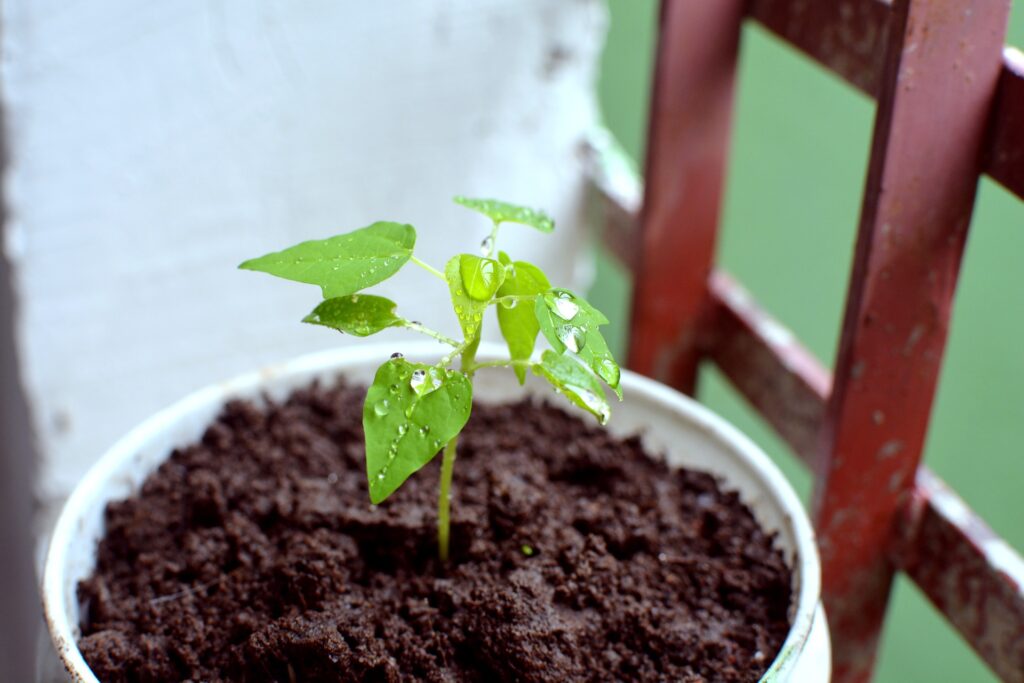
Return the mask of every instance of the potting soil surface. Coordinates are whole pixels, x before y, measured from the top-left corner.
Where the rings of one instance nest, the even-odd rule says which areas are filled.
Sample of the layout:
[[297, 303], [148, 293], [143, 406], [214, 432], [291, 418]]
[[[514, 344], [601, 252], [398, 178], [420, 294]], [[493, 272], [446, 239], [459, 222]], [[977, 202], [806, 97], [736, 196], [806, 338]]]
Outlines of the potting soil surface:
[[151, 681], [609, 681], [613, 680], [756, 681], [774, 659], [789, 629], [791, 574], [782, 557], [734, 493], [721, 491], [711, 475], [673, 470], [644, 452], [639, 438], [615, 439], [594, 423], [537, 402], [476, 407], [460, 441], [453, 494], [452, 560], [438, 562], [435, 531], [439, 456], [379, 507], [370, 505], [366, 488], [361, 419], [364, 388], [342, 385], [300, 390], [283, 403], [230, 403], [197, 444], [178, 450], [145, 483], [138, 497], [109, 505], [96, 574], [78, 586], [83, 615], [80, 649], [103, 683]]

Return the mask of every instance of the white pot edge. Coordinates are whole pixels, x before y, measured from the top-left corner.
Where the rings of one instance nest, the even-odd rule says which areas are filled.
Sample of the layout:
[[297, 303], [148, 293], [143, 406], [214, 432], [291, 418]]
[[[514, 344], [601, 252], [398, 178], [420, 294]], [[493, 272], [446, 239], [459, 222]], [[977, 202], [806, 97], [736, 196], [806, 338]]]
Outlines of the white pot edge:
[[[336, 374], [346, 368], [382, 362], [398, 344], [390, 343], [336, 349], [304, 356], [203, 388], [145, 420], [110, 448], [88, 472], [65, 503], [51, 537], [42, 580], [44, 611], [51, 637], [62, 661], [75, 683], [99, 683], [76, 646], [76, 626], [69, 617], [66, 601], [64, 571], [68, 561], [68, 547], [98, 497], [103, 505], [121, 494], [105, 495], [98, 493], [111, 485], [152, 436], [195, 412], [205, 413], [223, 404], [227, 397], [258, 394], [264, 383], [292, 381], [291, 387], [322, 373]], [[664, 405], [730, 447], [753, 476], [764, 482], [789, 523], [797, 550], [793, 568], [800, 577], [791, 629], [781, 651], [761, 681], [828, 681], [831, 657], [827, 624], [820, 603], [820, 565], [812, 528], [801, 502], [779, 469], [758, 446], [731, 424], [692, 399], [664, 385], [634, 373], [622, 371], [623, 391]], [[400, 345], [405, 353], [418, 359], [441, 356], [438, 345], [432, 342]], [[482, 344], [479, 358], [502, 357], [505, 349], [495, 344]]]

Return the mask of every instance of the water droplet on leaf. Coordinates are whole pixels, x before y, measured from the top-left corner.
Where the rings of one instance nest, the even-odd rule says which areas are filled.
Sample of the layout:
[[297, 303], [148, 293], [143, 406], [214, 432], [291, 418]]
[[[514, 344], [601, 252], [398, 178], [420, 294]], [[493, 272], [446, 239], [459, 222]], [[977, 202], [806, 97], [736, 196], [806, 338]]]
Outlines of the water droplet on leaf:
[[497, 261], [465, 255], [460, 260], [460, 273], [463, 287], [470, 298], [479, 301], [486, 301], [490, 299], [500, 284], [499, 269], [504, 268]]
[[480, 252], [482, 256], [489, 256], [493, 248], [494, 241], [492, 237], [488, 236], [482, 240], [480, 247]]
[[610, 410], [604, 400], [588, 389], [580, 387], [569, 387], [572, 391], [588, 409], [597, 416], [600, 424], [606, 424], [610, 416]]
[[377, 416], [382, 417], [386, 416], [389, 412], [389, 402], [386, 400], [382, 400], [377, 402], [374, 406], [374, 411]]
[[394, 360], [405, 358], [403, 354], [399, 352], [395, 352], [391, 354], [390, 359]]
[[621, 371], [617, 363], [609, 359], [603, 359], [598, 367], [598, 375], [608, 384], [613, 387], [618, 385], [621, 377]]
[[420, 389], [426, 381], [426, 371], [422, 369], [417, 369], [411, 374], [410, 384], [411, 388], [418, 394], [420, 393]]
[[580, 306], [576, 303], [574, 295], [565, 290], [552, 290], [545, 294], [545, 302], [550, 310], [563, 320], [569, 321], [574, 319], [579, 311]]
[[418, 369], [413, 372], [410, 381], [410, 386], [418, 396], [424, 396], [436, 390], [442, 386], [443, 380], [441, 370], [435, 367], [431, 367], [425, 370], [423, 369]]
[[558, 333], [559, 340], [573, 353], [577, 353], [586, 345], [586, 336], [584, 330], [575, 326], [568, 325], [561, 328]]

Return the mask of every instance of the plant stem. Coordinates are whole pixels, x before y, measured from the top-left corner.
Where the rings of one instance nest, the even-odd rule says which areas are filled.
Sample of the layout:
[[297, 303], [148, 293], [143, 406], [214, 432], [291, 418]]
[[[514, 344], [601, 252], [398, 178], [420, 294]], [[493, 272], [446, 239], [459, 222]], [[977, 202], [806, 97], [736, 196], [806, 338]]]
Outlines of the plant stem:
[[444, 274], [440, 271], [414, 256], [410, 256], [411, 261], [436, 277], [440, 278], [442, 281], [446, 281]]
[[406, 328], [412, 330], [433, 338], [439, 341], [455, 348], [459, 347], [459, 342], [419, 323], [415, 321], [406, 320], [401, 324]]
[[438, 520], [437, 524], [438, 548], [440, 560], [445, 563], [449, 560], [450, 509], [451, 486], [458, 439], [455, 435], [445, 446], [442, 458], [438, 507]]
[[502, 367], [514, 367], [516, 366], [529, 367], [535, 364], [529, 360], [519, 360], [505, 359], [503, 360], [488, 361], [480, 363], [475, 363], [473, 367], [474, 371], [481, 368]]
[[492, 258], [496, 249], [497, 234], [499, 229], [500, 223], [499, 221], [494, 221], [492, 229], [487, 240], [489, 247], [486, 254], [483, 255], [487, 258]]
[[[446, 444], [443, 453], [439, 489], [437, 524], [438, 550], [440, 560], [445, 564], [449, 558], [450, 522], [450, 511], [451, 489], [454, 464], [457, 454], [458, 434]], [[471, 381], [477, 365], [475, 359], [480, 342], [479, 331], [476, 336], [463, 344], [461, 351], [462, 357], [461, 361], [462, 371], [468, 375]]]

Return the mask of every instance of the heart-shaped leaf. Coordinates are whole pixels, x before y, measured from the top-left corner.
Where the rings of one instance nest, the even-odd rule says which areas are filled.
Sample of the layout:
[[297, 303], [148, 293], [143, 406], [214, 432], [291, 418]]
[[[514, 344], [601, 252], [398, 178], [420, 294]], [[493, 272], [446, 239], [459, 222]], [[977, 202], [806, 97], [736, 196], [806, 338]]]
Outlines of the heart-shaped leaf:
[[453, 200], [458, 204], [476, 211], [488, 217], [495, 223], [511, 222], [529, 226], [546, 233], [554, 231], [554, 222], [548, 215], [541, 211], [496, 200], [471, 198], [457, 196]]
[[367, 473], [371, 502], [378, 505], [402, 485], [408, 477], [428, 463], [444, 446], [462, 430], [470, 415], [472, 404], [472, 384], [462, 372], [409, 362], [399, 356], [385, 362], [378, 370], [366, 397], [363, 413]]
[[396, 303], [386, 298], [374, 295], [354, 294], [353, 295], [328, 299], [319, 304], [310, 314], [303, 318], [303, 322], [329, 327], [354, 336], [365, 337], [376, 333], [384, 329], [405, 324], [405, 320], [395, 315]]
[[[533, 305], [528, 301], [513, 300], [507, 303], [502, 302], [498, 304], [497, 313], [500, 330], [508, 346], [511, 360], [528, 360], [533, 353], [537, 335], [540, 329]], [[505, 253], [501, 252], [498, 259], [506, 266], [506, 279], [497, 292], [499, 298], [509, 296], [537, 296], [550, 289], [550, 284], [545, 274], [536, 266], [524, 261], [512, 262]], [[513, 368], [521, 385], [525, 382], [526, 368], [517, 364]]]
[[557, 352], [569, 351], [585, 362], [593, 372], [610, 386], [621, 400], [620, 376], [621, 371], [598, 328], [609, 321], [603, 314], [583, 299], [568, 290], [555, 288], [549, 290], [537, 298], [534, 309], [541, 332]]
[[411, 258], [417, 235], [411, 225], [388, 222], [377, 222], [367, 227], [326, 239], [303, 242], [287, 249], [243, 262], [238, 268], [264, 272], [286, 279], [320, 286], [325, 299], [350, 295], [383, 281], [398, 271]]
[[532, 366], [534, 373], [545, 378], [561, 393], [573, 403], [593, 414], [601, 424], [606, 424], [610, 416], [610, 409], [599, 381], [589, 368], [573, 355], [566, 353], [557, 353], [549, 349], [542, 354], [540, 363]]

